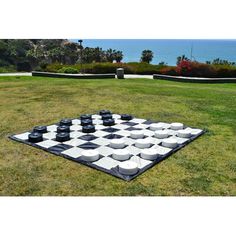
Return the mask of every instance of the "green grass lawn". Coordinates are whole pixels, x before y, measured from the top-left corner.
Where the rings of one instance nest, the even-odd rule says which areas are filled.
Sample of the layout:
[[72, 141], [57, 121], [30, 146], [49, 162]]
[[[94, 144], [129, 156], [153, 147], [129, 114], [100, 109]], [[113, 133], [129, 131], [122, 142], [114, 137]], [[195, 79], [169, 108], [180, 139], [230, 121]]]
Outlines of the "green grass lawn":
[[[202, 84], [180, 83], [145, 79], [115, 80], [90, 80], [60, 79], [33, 77], [0, 77], [0, 195], [92, 195], [96, 196], [107, 195], [207, 195], [236, 195], [236, 84]], [[193, 127], [206, 128], [209, 132], [130, 182], [126, 182], [104, 173], [48, 153], [38, 149], [8, 139], [8, 134], [24, 132], [40, 124], [51, 124], [65, 117], [73, 118], [85, 113], [94, 113], [101, 109], [108, 109], [118, 113], [130, 113], [141, 118], [147, 118], [167, 122], [181, 122]]]

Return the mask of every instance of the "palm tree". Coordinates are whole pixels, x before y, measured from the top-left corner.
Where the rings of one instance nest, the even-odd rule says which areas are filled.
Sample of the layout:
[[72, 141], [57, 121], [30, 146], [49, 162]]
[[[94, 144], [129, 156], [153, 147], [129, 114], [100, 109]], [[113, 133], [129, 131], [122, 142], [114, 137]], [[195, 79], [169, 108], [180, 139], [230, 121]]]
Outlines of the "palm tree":
[[123, 58], [123, 54], [122, 51], [116, 51], [114, 54], [114, 58], [118, 64], [119, 63], [121, 62]]
[[153, 57], [154, 56], [152, 51], [150, 50], [143, 50], [142, 53], [140, 61], [143, 62], [150, 63], [152, 61]]

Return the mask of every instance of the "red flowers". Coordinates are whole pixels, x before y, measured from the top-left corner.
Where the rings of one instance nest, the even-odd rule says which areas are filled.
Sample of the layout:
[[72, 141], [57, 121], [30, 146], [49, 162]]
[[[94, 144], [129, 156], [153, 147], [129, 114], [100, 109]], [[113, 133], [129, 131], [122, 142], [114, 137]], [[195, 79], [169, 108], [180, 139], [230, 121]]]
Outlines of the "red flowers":
[[185, 60], [181, 60], [177, 66], [176, 71], [180, 74], [184, 74], [191, 71], [192, 67], [191, 69], [191, 61]]

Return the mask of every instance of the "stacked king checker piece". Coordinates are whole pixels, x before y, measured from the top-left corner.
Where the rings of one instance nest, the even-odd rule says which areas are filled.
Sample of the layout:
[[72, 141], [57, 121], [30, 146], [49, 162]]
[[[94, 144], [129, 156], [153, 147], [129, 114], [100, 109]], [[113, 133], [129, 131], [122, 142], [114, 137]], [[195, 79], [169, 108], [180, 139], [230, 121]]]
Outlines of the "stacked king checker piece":
[[204, 130], [188, 127], [181, 123], [177, 122], [172, 123], [156, 122], [149, 120], [136, 118], [129, 114], [114, 114], [108, 110], [102, 110], [97, 114], [85, 114], [73, 119], [63, 119], [56, 124], [45, 126], [36, 126], [31, 131], [20, 134], [10, 136], [11, 139], [42, 149], [49, 152], [102, 171], [125, 180], [131, 180], [148, 169], [166, 158], [179, 149], [183, 147], [204, 133]]

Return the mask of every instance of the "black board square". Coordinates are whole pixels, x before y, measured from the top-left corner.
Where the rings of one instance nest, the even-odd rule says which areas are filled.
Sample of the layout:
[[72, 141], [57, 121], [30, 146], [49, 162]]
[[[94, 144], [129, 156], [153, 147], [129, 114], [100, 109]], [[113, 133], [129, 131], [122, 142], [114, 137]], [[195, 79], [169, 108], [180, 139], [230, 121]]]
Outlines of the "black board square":
[[121, 122], [122, 125], [133, 126], [138, 125], [138, 123], [132, 122], [126, 121], [128, 122]]
[[109, 133], [111, 133], [116, 132], [120, 130], [115, 128], [110, 127], [108, 128], [103, 129], [101, 130]]
[[101, 146], [91, 142], [86, 142], [86, 143], [80, 145], [77, 147], [84, 149], [95, 149]]
[[80, 139], [87, 141], [91, 141], [96, 139], [99, 138], [95, 136], [90, 134], [86, 134], [88, 135], [84, 135], [77, 138]]
[[148, 125], [153, 123], [156, 123], [150, 120], [146, 120], [146, 121], [141, 124], [144, 124]]
[[108, 134], [110, 135], [103, 136], [103, 138], [110, 139], [118, 139], [123, 138], [123, 136], [116, 134]]
[[124, 129], [129, 131], [138, 130], [143, 130], [140, 128], [128, 127], [130, 128]]
[[73, 146], [64, 144], [58, 144], [58, 145], [50, 147], [48, 150], [52, 152], [60, 153], [68, 149], [73, 148]]

